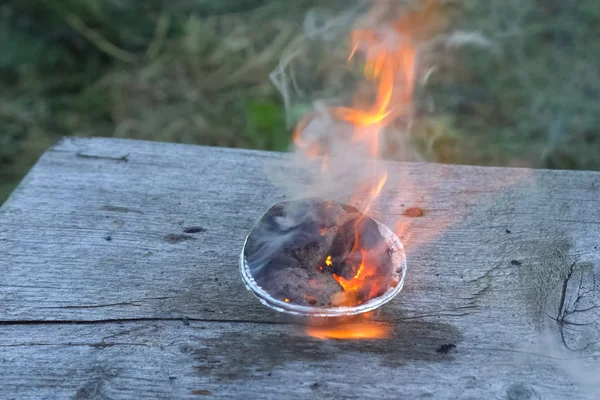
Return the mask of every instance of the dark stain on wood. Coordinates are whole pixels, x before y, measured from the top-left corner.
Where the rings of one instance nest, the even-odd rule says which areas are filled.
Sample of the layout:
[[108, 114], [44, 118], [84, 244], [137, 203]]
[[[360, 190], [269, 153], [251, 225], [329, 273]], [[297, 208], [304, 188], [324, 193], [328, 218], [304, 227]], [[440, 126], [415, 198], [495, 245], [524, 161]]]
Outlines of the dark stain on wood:
[[171, 244], [176, 244], [185, 241], [191, 240], [195, 240], [195, 237], [187, 234], [170, 234], [165, 237], [166, 241]]
[[188, 234], [201, 233], [206, 232], [206, 228], [199, 226], [194, 226], [190, 227], [184, 228], [183, 232]]
[[412, 207], [405, 210], [404, 215], [410, 217], [420, 217], [424, 215], [424, 211], [421, 208], [417, 207]]
[[456, 345], [452, 343], [448, 343], [450, 344], [443, 344], [439, 346], [436, 350], [436, 352], [442, 354], [446, 355], [447, 354], [456, 347]]
[[[193, 352], [197, 362], [195, 367], [199, 374], [214, 376], [222, 380], [234, 380], [257, 376], [257, 371], [270, 371], [291, 362], [320, 363], [324, 360], [350, 353], [356, 353], [377, 357], [380, 365], [395, 368], [417, 361], [440, 362], [448, 360], [436, 356], [435, 350], [443, 343], [458, 343], [462, 341], [462, 335], [456, 328], [448, 324], [420, 321], [400, 321], [393, 335], [387, 339], [363, 340], [320, 340], [306, 336], [303, 332], [296, 330], [291, 326], [280, 333], [254, 333], [228, 332], [221, 336], [204, 340], [201, 347]], [[190, 352], [190, 348], [180, 349]]]
[[212, 392], [209, 390], [192, 390], [191, 394], [192, 393], [194, 395], [204, 395], [202, 396], [212, 395]]

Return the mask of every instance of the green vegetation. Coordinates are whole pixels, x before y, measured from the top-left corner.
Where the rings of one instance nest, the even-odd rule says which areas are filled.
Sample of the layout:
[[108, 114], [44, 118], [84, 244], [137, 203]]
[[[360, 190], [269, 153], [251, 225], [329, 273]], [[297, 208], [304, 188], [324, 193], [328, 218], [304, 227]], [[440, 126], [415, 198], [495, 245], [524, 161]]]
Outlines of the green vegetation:
[[[290, 136], [281, 97], [268, 78], [286, 47], [302, 32], [303, 14], [314, 5], [338, 7], [349, 2], [306, 0], [179, 0], [175, 1], [59, 0], [7, 0], [0, 7], [0, 204], [47, 147], [64, 135], [107, 136], [274, 150], [286, 150]], [[435, 45], [437, 67], [423, 93], [411, 136], [422, 157], [432, 161], [489, 165], [524, 165], [553, 168], [600, 169], [600, 4], [595, 0], [465, 0], [446, 4], [444, 12], [452, 16], [449, 32], [460, 32]]]

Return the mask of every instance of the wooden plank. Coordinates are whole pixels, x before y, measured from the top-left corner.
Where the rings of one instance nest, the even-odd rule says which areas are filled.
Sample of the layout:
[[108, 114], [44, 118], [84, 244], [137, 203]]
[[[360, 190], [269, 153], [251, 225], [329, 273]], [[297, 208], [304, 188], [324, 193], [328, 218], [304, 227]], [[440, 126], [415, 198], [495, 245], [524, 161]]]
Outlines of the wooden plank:
[[111, 398], [194, 398], [202, 394], [217, 398], [268, 398], [272, 399], [319, 398], [359, 398], [538, 399], [595, 399], [598, 393], [589, 381], [598, 370], [586, 370], [586, 375], [572, 365], [585, 362], [569, 354], [546, 354], [535, 346], [519, 349], [501, 347], [481, 329], [483, 337], [457, 342], [457, 348], [444, 355], [435, 350], [457, 331], [444, 323], [414, 320], [398, 325], [394, 337], [386, 340], [362, 342], [344, 342], [322, 341], [304, 336], [299, 328], [289, 325], [241, 323], [169, 322], [164, 321], [78, 324], [47, 324], [31, 326], [25, 331], [18, 326], [0, 326], [0, 397], [6, 398]]
[[[262, 212], [285, 195], [265, 177], [265, 170], [278, 170], [292, 179], [305, 179], [283, 154], [110, 139], [66, 139], [45, 154], [0, 211], [0, 320], [3, 336], [36, 341], [34, 324], [52, 340], [88, 334], [101, 339], [122, 320], [141, 320], [126, 323], [159, 326], [161, 339], [180, 335], [178, 320], [188, 317], [207, 328], [196, 335], [226, 336], [222, 341], [235, 348], [235, 335], [251, 340], [254, 330], [267, 338], [286, 337], [291, 326], [276, 324], [281, 318], [261, 305], [245, 289], [239, 276], [237, 262], [242, 240]], [[403, 367], [385, 369], [382, 353], [364, 354], [364, 370], [393, 370], [396, 381], [378, 375], [376, 396], [385, 397], [396, 382], [407, 388], [407, 397], [424, 396], [433, 389], [437, 397], [479, 398], [485, 387], [502, 398], [517, 393], [519, 381], [550, 398], [569, 382], [576, 399], [598, 394], [599, 386], [588, 374], [597, 369], [600, 347], [600, 174], [591, 172], [554, 171], [399, 163], [388, 163], [390, 177], [385, 192], [372, 209], [378, 219], [397, 230], [407, 249], [408, 273], [404, 291], [382, 311], [397, 332], [415, 334], [377, 343], [402, 343], [394, 354], [403, 361]], [[343, 381], [369, 383], [340, 363], [320, 360], [362, 344], [316, 342], [305, 349], [318, 355], [313, 359], [300, 359], [308, 371], [302, 378], [321, 375], [331, 389], [327, 394], [345, 395]], [[31, 368], [30, 384], [45, 386], [57, 372], [34, 367], [42, 352], [38, 347], [8, 346], [0, 358], [3, 372], [12, 370], [20, 361]], [[173, 349], [166, 338], [149, 359], [101, 359], [107, 369], [131, 360], [162, 371]], [[447, 342], [458, 345], [451, 361], [437, 362], [416, 355]], [[57, 344], [84, 368], [91, 369], [95, 361], [77, 357], [83, 348]], [[294, 369], [291, 365], [287, 373], [268, 387], [277, 395], [279, 384], [289, 388]], [[168, 382], [154, 393], [185, 394], [192, 384], [172, 393]], [[425, 215], [417, 218], [404, 215], [410, 207], [421, 207]], [[352, 366], [359, 364], [357, 356], [343, 355], [340, 359]], [[282, 339], [272, 348], [285, 352], [290, 340]], [[5, 394], [30, 387], [21, 380]], [[369, 392], [353, 389], [347, 396], [368, 397]], [[107, 392], [122, 396], [124, 381]], [[86, 351], [113, 352], [120, 346]], [[209, 371], [206, 378], [213, 382], [216, 375]], [[153, 380], [152, 372], [140, 375]], [[436, 338], [423, 345], [422, 338]], [[74, 327], [70, 322], [89, 322]], [[222, 394], [241, 395], [241, 390]], [[413, 371], [400, 380], [406, 370]]]

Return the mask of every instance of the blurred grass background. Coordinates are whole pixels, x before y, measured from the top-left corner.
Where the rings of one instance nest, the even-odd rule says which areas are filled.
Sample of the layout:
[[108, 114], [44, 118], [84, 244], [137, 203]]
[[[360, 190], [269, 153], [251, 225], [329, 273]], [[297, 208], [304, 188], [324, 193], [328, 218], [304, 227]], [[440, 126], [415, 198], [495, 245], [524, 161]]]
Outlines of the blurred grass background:
[[[272, 150], [287, 150], [291, 137], [281, 97], [268, 78], [288, 44], [301, 34], [304, 14], [314, 6], [337, 7], [349, 3], [339, 0], [163, 0], [5, 0], [0, 6], [0, 205], [44, 150], [64, 135], [117, 137]], [[426, 161], [484, 165], [524, 165], [539, 168], [600, 169], [600, 2], [594, 0], [464, 0], [445, 2], [450, 29], [458, 34], [437, 49], [439, 59], [427, 89], [427, 100], [418, 110], [412, 130], [415, 142], [425, 148]]]

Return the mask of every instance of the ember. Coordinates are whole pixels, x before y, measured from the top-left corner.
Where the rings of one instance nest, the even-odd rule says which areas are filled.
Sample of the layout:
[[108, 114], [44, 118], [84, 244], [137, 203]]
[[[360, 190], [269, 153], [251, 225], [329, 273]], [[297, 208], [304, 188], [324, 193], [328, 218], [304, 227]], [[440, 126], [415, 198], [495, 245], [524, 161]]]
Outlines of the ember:
[[379, 297], [398, 285], [402, 278], [403, 264], [397, 262], [399, 249], [391, 246], [380, 230], [380, 224], [363, 214], [354, 207], [335, 202], [315, 199], [306, 199], [279, 203], [271, 208], [258, 223], [248, 237], [243, 254], [249, 275], [258, 286], [272, 298], [293, 305], [326, 308], [357, 306]]

